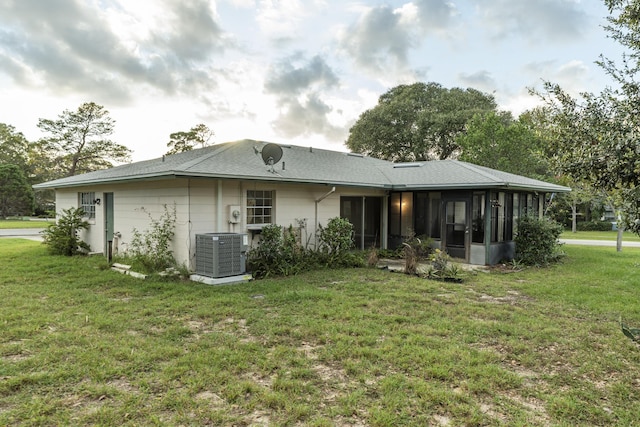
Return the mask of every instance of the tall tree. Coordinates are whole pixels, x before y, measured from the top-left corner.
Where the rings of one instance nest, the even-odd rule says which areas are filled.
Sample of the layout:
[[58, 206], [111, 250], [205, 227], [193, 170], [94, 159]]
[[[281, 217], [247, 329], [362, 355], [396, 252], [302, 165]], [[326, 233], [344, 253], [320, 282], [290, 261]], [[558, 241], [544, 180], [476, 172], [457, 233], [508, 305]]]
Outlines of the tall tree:
[[170, 140], [167, 144], [168, 149], [166, 155], [169, 155], [192, 150], [198, 146], [201, 148], [208, 146], [210, 139], [214, 136], [214, 132], [205, 125], [203, 124], [199, 124], [189, 129], [191, 130], [185, 132], [183, 131], [170, 134]]
[[34, 193], [32, 188], [22, 170], [18, 165], [12, 164], [0, 164], [0, 218], [5, 218], [11, 215], [29, 215], [33, 213], [34, 207]]
[[541, 140], [536, 134], [524, 121], [514, 120], [510, 113], [499, 113], [491, 112], [483, 115], [477, 114], [469, 122], [465, 133], [460, 134], [456, 141], [461, 148], [460, 160], [466, 161], [483, 166], [494, 168], [507, 172], [535, 178], [545, 177], [547, 173], [547, 166], [541, 150]]
[[410, 85], [401, 85], [393, 88], [380, 96], [378, 103], [375, 107], [362, 113], [356, 123], [351, 127], [349, 136], [346, 142], [347, 147], [354, 152], [394, 161], [419, 161], [455, 157], [459, 148], [455, 141], [456, 137], [464, 131], [466, 123], [476, 114], [496, 111], [496, 102], [492, 96], [471, 88], [465, 89], [457, 88], [447, 89], [436, 83], [415, 83]]
[[609, 195], [614, 195], [621, 207], [623, 224], [636, 233], [640, 234], [640, 141], [638, 137], [640, 128], [640, 83], [636, 82], [640, 67], [640, 0], [604, 0], [610, 11], [606, 28], [611, 38], [629, 50], [623, 57], [621, 66], [602, 55], [599, 63], [617, 85], [616, 89], [607, 88], [599, 94], [584, 93], [578, 100], [572, 97], [557, 84], [545, 83], [545, 92], [540, 94], [554, 114], [554, 125], [552, 129], [556, 134], [553, 147], [555, 162], [563, 172], [579, 182], [584, 182]]
[[14, 164], [23, 168], [27, 165], [28, 159], [29, 142], [27, 140], [21, 132], [17, 132], [13, 126], [2, 123], [0, 123], [0, 164]]
[[115, 122], [104, 107], [94, 103], [84, 103], [75, 111], [65, 110], [56, 120], [44, 119], [39, 119], [38, 127], [50, 135], [42, 140], [42, 148], [54, 158], [62, 176], [72, 176], [113, 166], [112, 162], [125, 162], [130, 160], [131, 150], [124, 146], [116, 143], [107, 138], [113, 133]]

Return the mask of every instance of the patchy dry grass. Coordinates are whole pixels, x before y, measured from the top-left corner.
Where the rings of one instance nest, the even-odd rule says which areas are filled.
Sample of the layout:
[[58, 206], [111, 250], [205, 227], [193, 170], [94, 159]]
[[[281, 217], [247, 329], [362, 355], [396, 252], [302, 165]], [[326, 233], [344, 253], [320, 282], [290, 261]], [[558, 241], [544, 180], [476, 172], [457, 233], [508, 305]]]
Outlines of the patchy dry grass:
[[613, 248], [565, 247], [569, 255], [564, 264], [547, 269], [529, 269], [519, 272], [478, 273], [462, 284], [447, 284], [371, 269], [315, 272], [291, 278], [259, 281], [241, 285], [214, 287], [189, 282], [141, 281], [106, 270], [102, 258], [65, 258], [49, 256], [38, 243], [17, 239], [1, 239], [0, 244], [0, 326], [0, 425], [308, 425], [312, 426], [583, 425], [632, 425], [640, 423], [640, 349], [621, 333], [617, 320], [620, 315], [631, 325], [639, 325], [640, 250], [627, 249], [618, 255]]

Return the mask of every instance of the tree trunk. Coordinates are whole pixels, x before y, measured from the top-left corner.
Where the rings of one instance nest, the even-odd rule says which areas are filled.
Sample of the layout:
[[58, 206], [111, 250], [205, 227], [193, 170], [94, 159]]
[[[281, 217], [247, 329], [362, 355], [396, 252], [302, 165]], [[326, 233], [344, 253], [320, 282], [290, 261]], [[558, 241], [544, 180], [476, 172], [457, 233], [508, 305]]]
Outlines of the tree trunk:
[[572, 233], [577, 233], [577, 205], [575, 201], [572, 204]]
[[623, 236], [624, 226], [622, 226], [621, 221], [617, 221], [618, 227], [616, 247], [617, 252], [621, 252], [622, 250], [622, 240]]

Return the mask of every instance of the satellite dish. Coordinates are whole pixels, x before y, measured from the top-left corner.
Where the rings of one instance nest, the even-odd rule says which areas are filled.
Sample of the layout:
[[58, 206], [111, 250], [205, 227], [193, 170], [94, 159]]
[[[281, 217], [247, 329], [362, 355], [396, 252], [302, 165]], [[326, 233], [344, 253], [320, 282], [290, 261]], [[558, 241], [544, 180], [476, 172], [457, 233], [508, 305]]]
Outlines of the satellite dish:
[[272, 166], [279, 162], [282, 158], [283, 152], [282, 148], [278, 145], [273, 143], [267, 143], [263, 148], [261, 154], [263, 160], [266, 165]]

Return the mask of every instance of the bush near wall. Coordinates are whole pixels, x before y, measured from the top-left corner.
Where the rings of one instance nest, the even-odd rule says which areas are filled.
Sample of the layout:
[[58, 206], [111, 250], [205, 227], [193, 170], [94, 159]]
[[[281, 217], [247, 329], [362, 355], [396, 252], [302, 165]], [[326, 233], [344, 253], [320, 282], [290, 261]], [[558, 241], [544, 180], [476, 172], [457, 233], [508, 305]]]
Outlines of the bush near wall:
[[318, 236], [318, 246], [316, 250], [303, 247], [296, 237], [300, 234], [291, 225], [286, 229], [278, 225], [268, 225], [262, 228], [261, 239], [256, 247], [247, 252], [247, 267], [257, 279], [273, 276], [286, 276], [295, 275], [301, 272], [320, 268], [361, 267], [365, 265], [362, 254], [353, 253], [353, 226], [348, 220], [341, 218], [331, 218], [326, 227], [319, 226]]
[[562, 225], [556, 222], [546, 218], [539, 218], [535, 216], [524, 216], [518, 220], [518, 231], [515, 239], [516, 249], [516, 260], [526, 265], [539, 266], [543, 266], [558, 261], [563, 255], [560, 244], [558, 239], [563, 231]]

